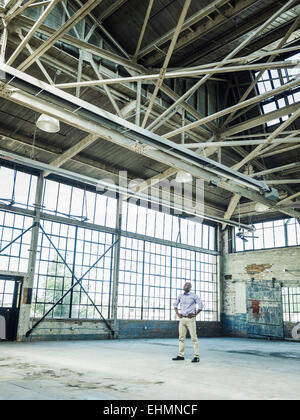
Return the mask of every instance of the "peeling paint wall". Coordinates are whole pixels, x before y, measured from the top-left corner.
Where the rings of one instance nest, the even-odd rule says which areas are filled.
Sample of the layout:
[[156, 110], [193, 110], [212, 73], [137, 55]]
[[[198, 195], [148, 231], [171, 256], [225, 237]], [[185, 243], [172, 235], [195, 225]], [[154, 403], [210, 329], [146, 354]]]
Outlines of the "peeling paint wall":
[[271, 268], [272, 268], [272, 264], [250, 264], [245, 267], [245, 272], [253, 277], [260, 279], [266, 278], [270, 272]]
[[[247, 310], [246, 293], [247, 285], [251, 284], [251, 279], [255, 279], [256, 283], [269, 283], [271, 288], [273, 278], [277, 283], [281, 283], [285, 286], [300, 286], [300, 247], [291, 247], [266, 250], [253, 251], [234, 253], [230, 254], [226, 252], [226, 248], [222, 259], [223, 263], [223, 312], [221, 315], [224, 335], [243, 336], [247, 336], [248, 327], [247, 318]], [[285, 322], [284, 329], [284, 334], [286, 338], [290, 338], [291, 325]], [[252, 305], [254, 310], [253, 314], [260, 311], [260, 303], [256, 304]], [[264, 311], [266, 305], [264, 303]]]

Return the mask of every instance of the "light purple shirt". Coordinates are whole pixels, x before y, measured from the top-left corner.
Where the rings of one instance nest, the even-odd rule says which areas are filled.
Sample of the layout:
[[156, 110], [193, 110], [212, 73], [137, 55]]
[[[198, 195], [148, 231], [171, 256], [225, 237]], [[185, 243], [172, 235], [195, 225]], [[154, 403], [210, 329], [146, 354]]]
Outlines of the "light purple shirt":
[[174, 303], [174, 308], [178, 308], [179, 303], [181, 307], [181, 309], [180, 313], [184, 316], [188, 316], [190, 314], [195, 314], [196, 312], [196, 305], [198, 305], [198, 307], [201, 311], [203, 309], [204, 305], [202, 301], [200, 299], [195, 293], [191, 292], [190, 292], [186, 294], [184, 293], [178, 296], [177, 300]]

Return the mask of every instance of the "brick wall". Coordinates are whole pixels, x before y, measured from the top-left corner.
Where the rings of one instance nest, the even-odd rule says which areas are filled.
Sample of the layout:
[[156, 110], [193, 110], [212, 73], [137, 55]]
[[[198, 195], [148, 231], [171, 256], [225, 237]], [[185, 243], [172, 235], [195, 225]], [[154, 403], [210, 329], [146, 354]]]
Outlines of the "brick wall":
[[[50, 319], [42, 322], [32, 333], [28, 339], [23, 337], [23, 340], [33, 341], [52, 340], [70, 340], [93, 339], [107, 339], [111, 337], [109, 332], [103, 321], [87, 320], [70, 320]], [[178, 338], [178, 321], [154, 321], [124, 320], [118, 320], [118, 338], [123, 339], [146, 338]], [[213, 337], [222, 335], [221, 326], [221, 322], [197, 322], [197, 332], [199, 337]], [[32, 322], [37, 321], [32, 319]]]
[[[300, 269], [300, 247], [298, 247], [283, 248], [235, 253], [230, 254], [226, 253], [223, 257], [223, 276], [222, 280], [223, 288], [223, 301], [222, 303], [223, 311], [221, 315], [222, 326], [224, 335], [244, 337], [247, 336], [247, 313], [246, 288], [253, 277], [256, 282], [270, 282], [271, 286], [273, 277], [276, 282], [281, 283], [285, 286], [300, 286], [300, 271], [295, 271]], [[293, 325], [289, 323], [285, 323], [284, 328], [284, 334], [286, 338], [291, 338], [290, 333]]]

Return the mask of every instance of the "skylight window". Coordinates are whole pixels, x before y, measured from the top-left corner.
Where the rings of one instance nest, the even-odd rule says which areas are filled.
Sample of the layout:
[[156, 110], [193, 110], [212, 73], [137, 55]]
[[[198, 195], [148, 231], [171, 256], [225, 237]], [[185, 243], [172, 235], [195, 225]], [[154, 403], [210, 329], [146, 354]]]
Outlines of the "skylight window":
[[[273, 70], [265, 70], [257, 84], [258, 93], [261, 94], [270, 91], [283, 85], [287, 83], [293, 79], [297, 75], [299, 75], [300, 71], [299, 66], [296, 67], [283, 69]], [[262, 103], [262, 110], [264, 114], [266, 114], [284, 107], [295, 103], [300, 102], [300, 91], [299, 87], [297, 87], [288, 92], [284, 92], [278, 95], [272, 97]], [[267, 122], [267, 127], [280, 123], [284, 121], [289, 117], [286, 115]], [[300, 60], [300, 52], [286, 59], [286, 61], [293, 60]], [[260, 72], [255, 72], [255, 78], [259, 73]]]

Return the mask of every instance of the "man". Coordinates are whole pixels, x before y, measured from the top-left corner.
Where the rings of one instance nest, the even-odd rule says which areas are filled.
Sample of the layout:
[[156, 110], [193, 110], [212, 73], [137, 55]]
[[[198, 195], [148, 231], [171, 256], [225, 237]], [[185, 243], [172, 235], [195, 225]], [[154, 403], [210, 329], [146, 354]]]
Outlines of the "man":
[[[184, 355], [185, 341], [187, 330], [189, 330], [190, 335], [193, 342], [194, 350], [194, 357], [192, 360], [193, 364], [199, 362], [199, 347], [197, 335], [196, 330], [196, 316], [202, 311], [203, 307], [203, 303], [195, 293], [191, 292], [192, 287], [190, 282], [186, 282], [183, 287], [184, 293], [180, 295], [174, 303], [174, 308], [177, 315], [180, 319], [179, 324], [179, 352], [177, 357], [171, 360], [184, 360]], [[177, 311], [180, 303], [181, 308], [181, 312]], [[196, 305], [198, 305], [198, 308], [196, 312]]]

